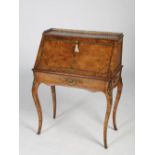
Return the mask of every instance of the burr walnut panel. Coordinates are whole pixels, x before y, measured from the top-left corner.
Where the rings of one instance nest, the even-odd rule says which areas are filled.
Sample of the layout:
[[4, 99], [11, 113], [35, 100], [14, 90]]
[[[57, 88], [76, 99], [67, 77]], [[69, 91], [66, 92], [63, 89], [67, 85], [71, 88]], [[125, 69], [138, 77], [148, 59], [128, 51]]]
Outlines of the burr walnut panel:
[[108, 72], [108, 67], [110, 62], [110, 58], [112, 53], [112, 47], [110, 46], [105, 46], [101, 44], [90, 44], [86, 43], [82, 44], [82, 42], [79, 46], [79, 48], [80, 52], [76, 54], [75, 59], [74, 69], [77, 70], [83, 70], [91, 72], [99, 73], [103, 73], [103, 74]]
[[73, 50], [74, 46], [72, 42], [67, 42], [52, 40], [54, 41], [46, 40], [48, 41], [44, 42], [42, 50], [42, 55], [40, 59], [39, 68], [44, 69], [50, 70], [54, 68], [63, 68], [68, 69], [66, 68], [71, 68], [73, 57]]
[[113, 46], [110, 46], [102, 44], [103, 43], [98, 44], [86, 42], [79, 42], [78, 40], [78, 53], [75, 52], [76, 41], [65, 40], [65, 41], [58, 39], [60, 40], [49, 40], [47, 39], [43, 44], [41, 55], [37, 68], [39, 69], [51, 71], [58, 69], [62, 71], [67, 72], [66, 71], [74, 73], [78, 73], [82, 72], [82, 74], [90, 75], [94, 75], [94, 76], [98, 74], [102, 75], [108, 72], [109, 67], [111, 58], [112, 56], [112, 52]]

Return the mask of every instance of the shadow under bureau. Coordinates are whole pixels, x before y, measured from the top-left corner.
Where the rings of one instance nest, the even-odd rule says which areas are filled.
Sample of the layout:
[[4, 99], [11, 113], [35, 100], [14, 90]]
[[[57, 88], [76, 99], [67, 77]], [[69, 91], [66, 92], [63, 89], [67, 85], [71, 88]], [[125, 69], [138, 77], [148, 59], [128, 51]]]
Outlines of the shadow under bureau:
[[[116, 121], [116, 114], [117, 108], [121, 94], [122, 88], [122, 80], [121, 76], [122, 64], [122, 54], [123, 34], [121, 33], [100, 32], [90, 31], [71, 30], [65, 29], [50, 29], [43, 32], [41, 41], [36, 60], [34, 68], [33, 67], [34, 79], [32, 89], [32, 93], [35, 104], [37, 109], [39, 121], [38, 134], [40, 134], [42, 125], [42, 112], [41, 107], [38, 96], [38, 88], [41, 83], [47, 84], [51, 87], [51, 91], [53, 100], [53, 118], [57, 117], [56, 116], [56, 96], [55, 85], [59, 85], [69, 87], [74, 87], [81, 88], [93, 91], [99, 91], [104, 93], [106, 97], [107, 103], [106, 112], [104, 121], [103, 126], [103, 135], [104, 147], [107, 148], [107, 129], [109, 117], [112, 110], [113, 109], [112, 116], [114, 129], [117, 130]], [[113, 89], [117, 86], [117, 92], [116, 97], [113, 108], [112, 108]]]

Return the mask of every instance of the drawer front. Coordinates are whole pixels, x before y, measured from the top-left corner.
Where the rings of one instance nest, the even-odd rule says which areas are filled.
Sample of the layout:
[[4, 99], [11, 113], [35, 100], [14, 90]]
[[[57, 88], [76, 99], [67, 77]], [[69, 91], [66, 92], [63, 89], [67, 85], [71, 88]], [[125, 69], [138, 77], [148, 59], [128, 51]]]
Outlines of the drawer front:
[[36, 72], [35, 74], [36, 80], [38, 80], [40, 82], [44, 83], [48, 85], [59, 85], [63, 86], [72, 87], [82, 88], [95, 91], [106, 91], [107, 85], [108, 84], [104, 81], [92, 79], [80, 78], [68, 76], [60, 75], [53, 74], [43, 73]]
[[103, 74], [107, 72], [108, 70], [109, 65], [111, 57], [112, 47], [113, 46], [99, 43], [84, 42], [76, 40], [68, 40], [46, 39], [44, 42], [39, 62], [39, 69], [50, 70], [62, 71], [70, 73], [91, 75], [97, 75], [98, 73]]

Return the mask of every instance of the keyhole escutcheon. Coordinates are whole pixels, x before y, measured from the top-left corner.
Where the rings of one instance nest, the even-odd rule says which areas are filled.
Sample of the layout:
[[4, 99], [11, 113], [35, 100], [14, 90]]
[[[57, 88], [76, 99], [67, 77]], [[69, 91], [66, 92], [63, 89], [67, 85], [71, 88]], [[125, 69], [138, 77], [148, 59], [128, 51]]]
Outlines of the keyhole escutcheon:
[[79, 43], [80, 42], [76, 41], [74, 51], [75, 53], [79, 53], [80, 52], [79, 47]]

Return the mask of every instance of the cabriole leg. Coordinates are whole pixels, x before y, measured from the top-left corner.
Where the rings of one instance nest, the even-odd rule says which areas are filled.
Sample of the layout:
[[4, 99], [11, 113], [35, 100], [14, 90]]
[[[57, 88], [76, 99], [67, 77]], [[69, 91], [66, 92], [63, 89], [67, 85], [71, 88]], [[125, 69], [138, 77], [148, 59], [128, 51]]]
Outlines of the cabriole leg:
[[38, 115], [38, 130], [37, 134], [40, 134], [42, 126], [42, 111], [40, 103], [38, 96], [38, 88], [40, 84], [37, 80], [34, 79], [32, 89], [32, 95], [34, 100]]
[[53, 103], [53, 117], [55, 120], [56, 116], [56, 93], [55, 86], [51, 86], [51, 90]]
[[107, 148], [107, 131], [108, 123], [111, 111], [112, 103], [112, 91], [111, 87], [109, 87], [107, 92], [106, 95], [107, 105], [105, 117], [104, 124], [104, 147]]
[[116, 119], [116, 113], [118, 105], [122, 91], [123, 83], [122, 82], [122, 78], [120, 78], [120, 79], [117, 86], [117, 92], [115, 101], [114, 105], [113, 114], [113, 122], [114, 130], [117, 130]]

